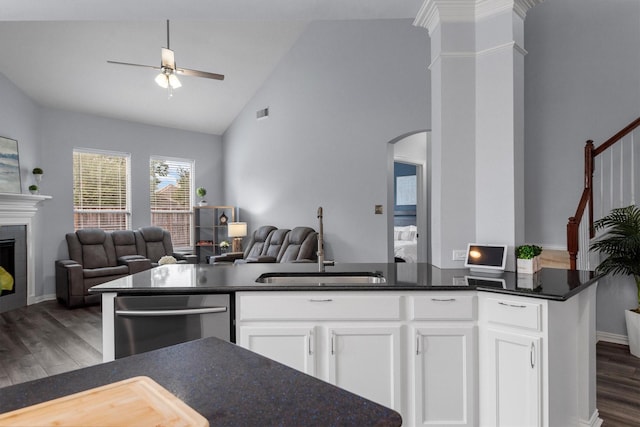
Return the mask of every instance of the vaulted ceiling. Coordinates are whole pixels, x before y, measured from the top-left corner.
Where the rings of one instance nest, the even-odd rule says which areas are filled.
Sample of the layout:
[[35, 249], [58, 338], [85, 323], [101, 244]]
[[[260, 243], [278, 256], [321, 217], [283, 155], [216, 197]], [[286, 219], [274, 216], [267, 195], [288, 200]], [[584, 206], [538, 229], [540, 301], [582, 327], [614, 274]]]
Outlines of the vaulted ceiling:
[[[40, 0], [3, 0], [0, 9], [0, 72], [40, 105], [143, 123], [221, 135], [267, 78], [310, 21], [318, 20], [387, 19], [414, 18], [423, 0], [185, 0], [178, 2], [167, 0], [130, 0], [116, 2], [112, 0], [58, 0], [44, 2]], [[224, 74], [224, 81], [182, 76], [182, 85], [169, 99], [167, 92], [155, 84], [154, 79], [158, 72], [152, 69], [106, 64], [108, 60], [160, 66], [160, 47], [166, 47], [166, 18], [171, 20], [171, 47], [175, 52], [177, 66]]]

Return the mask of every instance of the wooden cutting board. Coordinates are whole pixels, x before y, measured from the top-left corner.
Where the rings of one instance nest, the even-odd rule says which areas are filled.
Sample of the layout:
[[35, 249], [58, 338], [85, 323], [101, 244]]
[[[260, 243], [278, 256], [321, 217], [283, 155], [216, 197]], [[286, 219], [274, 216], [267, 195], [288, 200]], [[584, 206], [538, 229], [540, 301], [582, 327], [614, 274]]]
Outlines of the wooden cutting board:
[[152, 426], [156, 427], [209, 426], [209, 421], [149, 377], [140, 376], [121, 381], [6, 413], [0, 415], [0, 426], [80, 426], [85, 427], [102, 426]]

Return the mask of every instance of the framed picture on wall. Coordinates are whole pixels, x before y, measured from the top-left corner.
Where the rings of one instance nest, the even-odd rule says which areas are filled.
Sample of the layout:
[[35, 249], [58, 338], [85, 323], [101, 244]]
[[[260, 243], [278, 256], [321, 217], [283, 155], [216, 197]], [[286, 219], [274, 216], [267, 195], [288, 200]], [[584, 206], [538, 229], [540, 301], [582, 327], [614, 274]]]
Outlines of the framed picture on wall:
[[0, 193], [21, 193], [20, 165], [19, 164], [18, 145], [17, 141], [10, 138], [0, 137]]

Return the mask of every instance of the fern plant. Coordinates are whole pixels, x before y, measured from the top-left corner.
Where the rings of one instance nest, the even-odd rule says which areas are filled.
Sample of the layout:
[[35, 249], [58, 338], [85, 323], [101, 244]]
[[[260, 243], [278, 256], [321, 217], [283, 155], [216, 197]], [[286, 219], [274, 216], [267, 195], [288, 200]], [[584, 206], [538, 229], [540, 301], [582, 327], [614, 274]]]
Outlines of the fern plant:
[[638, 292], [638, 306], [634, 311], [640, 313], [640, 208], [634, 205], [613, 209], [608, 215], [594, 222], [595, 230], [605, 230], [604, 234], [599, 237], [591, 244], [590, 249], [597, 251], [607, 257], [597, 266], [596, 271], [604, 274], [619, 275], [630, 275], [634, 276]]

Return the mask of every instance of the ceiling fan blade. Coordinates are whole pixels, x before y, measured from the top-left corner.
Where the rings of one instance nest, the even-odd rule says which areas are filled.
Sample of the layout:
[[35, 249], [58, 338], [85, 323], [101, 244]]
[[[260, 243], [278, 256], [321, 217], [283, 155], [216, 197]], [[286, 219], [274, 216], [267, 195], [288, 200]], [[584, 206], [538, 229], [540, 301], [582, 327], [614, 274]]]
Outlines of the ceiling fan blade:
[[166, 48], [161, 48], [161, 56], [162, 58], [161, 63], [163, 68], [167, 68], [173, 70], [175, 70], [175, 59], [173, 50]]
[[107, 63], [119, 65], [123, 65], [140, 67], [149, 68], [160, 70], [161, 68], [162, 67], [148, 65], [144, 65], [140, 64], [130, 63], [115, 61], [107, 60]]
[[176, 71], [181, 74], [188, 76], [202, 77], [211, 79], [224, 80], [225, 76], [220, 74], [213, 73], [194, 70], [181, 68], [177, 68]]

